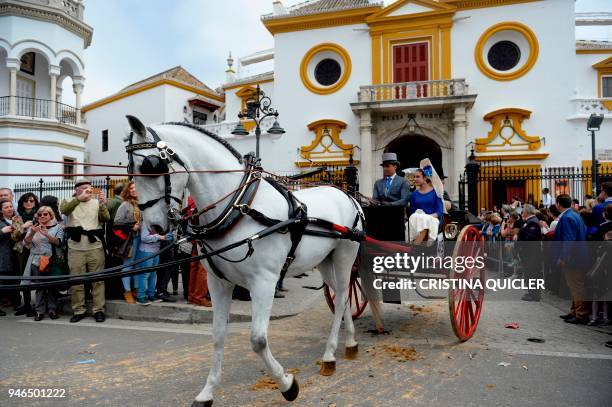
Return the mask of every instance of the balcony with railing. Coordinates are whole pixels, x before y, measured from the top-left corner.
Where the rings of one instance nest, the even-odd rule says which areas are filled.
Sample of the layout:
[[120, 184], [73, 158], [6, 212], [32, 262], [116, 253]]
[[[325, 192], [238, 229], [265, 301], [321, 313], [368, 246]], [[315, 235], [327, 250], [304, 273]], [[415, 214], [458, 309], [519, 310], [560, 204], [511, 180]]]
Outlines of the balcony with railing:
[[351, 104], [354, 110], [361, 110], [365, 108], [379, 109], [384, 110], [388, 108], [415, 106], [437, 106], [452, 103], [473, 103], [476, 96], [468, 93], [469, 88], [465, 79], [450, 79], [448, 80], [436, 80], [412, 82], [394, 83], [364, 86], [360, 87], [359, 96], [359, 102]]
[[8, 117], [35, 119], [44, 119], [47, 121], [56, 121], [63, 124], [67, 124], [77, 126], [77, 108], [59, 102], [55, 102], [55, 117], [51, 117], [53, 109], [53, 102], [49, 100], [15, 96], [14, 98], [15, 108], [15, 112], [11, 112], [11, 96], [0, 96], [0, 119]]
[[587, 119], [592, 114], [599, 114], [604, 115], [606, 119], [612, 119], [612, 98], [576, 98], [572, 100], [574, 107], [572, 114], [567, 120]]

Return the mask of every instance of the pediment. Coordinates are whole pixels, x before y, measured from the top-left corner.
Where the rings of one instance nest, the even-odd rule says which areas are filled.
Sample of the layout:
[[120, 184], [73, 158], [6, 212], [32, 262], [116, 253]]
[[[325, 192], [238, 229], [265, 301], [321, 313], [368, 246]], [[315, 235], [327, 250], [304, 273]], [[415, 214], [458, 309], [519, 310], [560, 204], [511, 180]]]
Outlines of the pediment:
[[431, 0], [398, 0], [369, 17], [367, 20], [376, 20], [388, 17], [394, 17], [418, 15], [427, 13], [444, 12], [456, 10], [457, 7]]

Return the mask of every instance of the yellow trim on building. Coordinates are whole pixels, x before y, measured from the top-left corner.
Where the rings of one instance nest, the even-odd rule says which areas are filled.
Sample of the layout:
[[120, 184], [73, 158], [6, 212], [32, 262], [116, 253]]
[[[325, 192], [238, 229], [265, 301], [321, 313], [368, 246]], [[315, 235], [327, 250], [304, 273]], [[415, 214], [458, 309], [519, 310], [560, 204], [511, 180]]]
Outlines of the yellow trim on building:
[[298, 16], [291, 16], [284, 18], [276, 18], [267, 20], [263, 20], [263, 24], [272, 35], [282, 33], [331, 27], [354, 24], [359, 24], [364, 22], [366, 17], [381, 9], [380, 5], [372, 7], [361, 8], [346, 10], [342, 10], [334, 12], [322, 13]]
[[[612, 76], [612, 57], [610, 57], [593, 65], [593, 67], [598, 73], [597, 78], [598, 76], [598, 82], [597, 86], [598, 92], [598, 97], [602, 99], [602, 84], [604, 76]], [[610, 101], [601, 101], [608, 110], [612, 110], [612, 100]]]
[[544, 1], [542, 0], [443, 0], [446, 4], [454, 6], [461, 10], [466, 9], [471, 9], [484, 8], [504, 6], [527, 3], [539, 1]]
[[309, 166], [312, 162], [319, 163], [327, 163], [345, 161], [348, 163], [349, 156], [354, 152], [354, 146], [351, 144], [346, 144], [339, 135], [348, 125], [344, 122], [333, 119], [321, 119], [307, 125], [308, 129], [316, 134], [309, 145], [300, 147], [300, 156], [308, 161]]
[[242, 82], [238, 84], [234, 85], [229, 84], [228, 86], [224, 86], [223, 89], [227, 91], [228, 90], [230, 90], [247, 86], [255, 86], [259, 84], [274, 82], [274, 79], [266, 79], [257, 81], [249, 82]]
[[[439, 2], [430, 0], [398, 0], [366, 18], [366, 22], [370, 23], [378, 21], [391, 21], [388, 19], [401, 20], [407, 17], [411, 18], [434, 14], [435, 13], [447, 11], [455, 11], [456, 7]], [[389, 15], [406, 4], [414, 4], [431, 9], [427, 11], [394, 16]]]
[[612, 54], [612, 48], [607, 48], [609, 49], [584, 49], [580, 50], [578, 49], [576, 50], [576, 54]]
[[160, 79], [162, 80], [155, 81], [130, 90], [120, 92], [84, 106], [81, 110], [84, 113], [116, 101], [153, 88], [163, 85], [169, 85], [192, 92], [197, 94], [223, 103], [226, 99], [223, 97], [183, 83], [170, 79]]
[[[247, 86], [243, 86], [242, 88], [235, 92], [235, 95], [241, 99], [241, 111], [245, 111], [247, 98], [248, 99], [252, 97], [253, 97], [254, 93], [256, 93], [256, 88], [252, 86], [248, 85]], [[263, 90], [260, 94], [264, 94]]]
[[[539, 44], [535, 33], [527, 26], [518, 22], [503, 22], [492, 26], [485, 31], [479, 39], [475, 48], [475, 57], [476, 63], [480, 71], [486, 76], [494, 80], [501, 81], [509, 81], [517, 79], [529, 72], [536, 63], [539, 53]], [[504, 73], [491, 69], [485, 61], [484, 47], [488, 40], [495, 34], [505, 30], [511, 30], [520, 33], [528, 42], [530, 50], [528, 59], [521, 68], [508, 73]]]
[[[429, 80], [450, 79], [452, 74], [451, 63], [451, 37], [452, 19], [456, 11], [456, 7], [442, 3], [426, 0], [399, 0], [365, 19], [370, 28], [372, 43], [372, 84], [393, 83], [393, 46], [401, 44], [420, 42], [428, 42], [429, 66]], [[389, 15], [407, 3], [413, 3], [433, 10], [394, 16]]]
[[[330, 43], [322, 43], [311, 48], [304, 56], [300, 65], [300, 75], [302, 82], [307, 89], [313, 93], [321, 95], [325, 95], [333, 93], [341, 89], [347, 82], [351, 74], [352, 68], [352, 64], [350, 56], [346, 50], [338, 44]], [[308, 72], [308, 66], [313, 57], [318, 53], [328, 51], [337, 53], [342, 58], [343, 62], [342, 73], [340, 78], [334, 85], [326, 87], [314, 84], [310, 79]]]
[[547, 153], [524, 153], [520, 154], [502, 154], [482, 155], [476, 156], [475, 160], [480, 162], [484, 162], [493, 160], [508, 161], [536, 160], [541, 160], [545, 159], [550, 155]]
[[[537, 136], [529, 136], [522, 128], [523, 121], [530, 118], [532, 112], [524, 109], [512, 108], [504, 108], [486, 114], [483, 119], [491, 123], [492, 129], [485, 138], [475, 138], [475, 151], [480, 153], [485, 152], [503, 152], [512, 153], [518, 151], [537, 151], [541, 146], [541, 139]], [[506, 129], [511, 129], [512, 135], [505, 132]], [[492, 143], [496, 140], [500, 140], [497, 144]]]

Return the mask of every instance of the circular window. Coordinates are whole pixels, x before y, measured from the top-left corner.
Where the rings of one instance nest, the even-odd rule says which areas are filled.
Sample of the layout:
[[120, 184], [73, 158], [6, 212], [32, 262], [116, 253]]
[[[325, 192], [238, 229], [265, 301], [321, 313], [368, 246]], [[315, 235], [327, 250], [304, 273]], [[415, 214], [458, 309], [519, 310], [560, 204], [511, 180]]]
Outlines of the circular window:
[[527, 26], [518, 22], [503, 22], [492, 26], [483, 33], [476, 44], [475, 51], [476, 65], [482, 73], [493, 80], [502, 81], [508, 81], [520, 78], [532, 69], [538, 59], [539, 45], [535, 33]]
[[342, 88], [347, 82], [351, 73], [351, 60], [347, 51], [338, 44], [330, 43], [322, 43], [311, 48], [304, 56], [300, 65], [300, 77], [304, 85], [310, 92], [321, 95], [331, 94]]
[[513, 42], [505, 40], [495, 43], [489, 50], [487, 57], [489, 64], [495, 69], [499, 71], [508, 71], [517, 66], [521, 58], [521, 52], [519, 46]]
[[336, 83], [341, 77], [342, 69], [339, 63], [335, 60], [330, 58], [326, 58], [319, 62], [316, 66], [314, 70], [314, 74], [316, 81], [320, 84], [324, 86], [330, 86]]

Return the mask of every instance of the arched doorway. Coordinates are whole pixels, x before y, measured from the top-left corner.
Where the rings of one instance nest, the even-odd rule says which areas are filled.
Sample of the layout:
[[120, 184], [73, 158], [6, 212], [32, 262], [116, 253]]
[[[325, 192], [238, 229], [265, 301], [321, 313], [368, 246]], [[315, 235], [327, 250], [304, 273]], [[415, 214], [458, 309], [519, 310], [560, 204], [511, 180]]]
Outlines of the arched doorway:
[[442, 152], [440, 147], [434, 140], [422, 135], [405, 135], [395, 139], [388, 144], [384, 151], [396, 153], [400, 162], [399, 170], [410, 168], [418, 168], [421, 160], [425, 158], [429, 158], [440, 177], [445, 174], [442, 164]]

